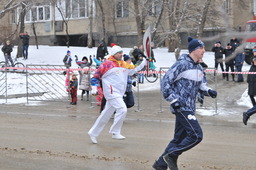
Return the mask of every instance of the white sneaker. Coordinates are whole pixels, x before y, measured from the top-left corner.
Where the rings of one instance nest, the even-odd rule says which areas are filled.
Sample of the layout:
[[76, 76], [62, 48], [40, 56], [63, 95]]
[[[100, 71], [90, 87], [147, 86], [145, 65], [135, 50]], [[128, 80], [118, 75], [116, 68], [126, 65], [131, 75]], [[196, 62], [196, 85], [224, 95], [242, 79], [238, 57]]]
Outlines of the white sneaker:
[[97, 144], [98, 143], [96, 137], [95, 137], [90, 134], [89, 135], [89, 131], [88, 134], [93, 144]]
[[112, 138], [115, 139], [120, 140], [125, 139], [125, 136], [123, 136], [120, 134], [112, 134]]

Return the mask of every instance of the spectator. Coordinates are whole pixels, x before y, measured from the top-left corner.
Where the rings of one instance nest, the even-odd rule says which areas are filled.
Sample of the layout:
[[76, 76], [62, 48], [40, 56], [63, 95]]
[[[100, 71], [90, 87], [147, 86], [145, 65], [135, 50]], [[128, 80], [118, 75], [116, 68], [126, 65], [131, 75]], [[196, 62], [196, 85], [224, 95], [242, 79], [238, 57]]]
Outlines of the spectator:
[[149, 69], [154, 70], [156, 69], [156, 67], [153, 62], [156, 62], [156, 58], [155, 60], [153, 49], [154, 49], [154, 44], [152, 41], [151, 46], [151, 56], [149, 58]]
[[6, 67], [9, 66], [9, 60], [10, 62], [12, 67], [14, 67], [14, 63], [11, 56], [11, 52], [13, 51], [13, 47], [10, 42], [10, 40], [7, 40], [3, 47], [2, 48], [2, 52], [4, 53], [5, 61], [5, 65]]
[[[136, 86], [136, 82], [134, 81], [133, 80], [132, 76], [130, 75], [128, 75], [126, 90], [124, 96], [124, 101], [127, 107], [128, 108], [132, 108], [130, 107], [134, 106], [135, 102], [134, 101], [134, 97], [132, 89], [132, 85], [135, 86]], [[132, 60], [130, 56], [125, 54], [123, 56], [123, 60], [129, 64], [133, 63], [132, 62]]]
[[[218, 65], [220, 65], [222, 72], [223, 72], [224, 72], [223, 61], [223, 48], [221, 46], [221, 42], [219, 41], [217, 41], [212, 49], [212, 50], [215, 54], [215, 69], [218, 70]], [[221, 75], [223, 75], [223, 79], [225, 78], [225, 74], [224, 73]], [[215, 73], [214, 74], [215, 76]]]
[[[231, 56], [233, 52], [233, 51], [232, 47], [230, 43], [228, 43], [226, 49], [223, 50], [223, 54], [225, 54], [225, 62], [226, 72], [230, 72], [229, 71], [229, 67], [232, 73], [233, 71], [234, 73], [234, 63], [235, 65], [234, 60], [234, 58], [231, 58]], [[227, 73], [225, 76], [227, 81], [229, 81], [229, 74]], [[230, 74], [232, 75], [232, 80], [235, 81], [234, 76], [234, 74]]]
[[70, 104], [72, 105], [76, 105], [77, 103], [77, 86], [78, 88], [77, 76], [76, 74], [72, 74], [72, 79], [70, 81], [70, 88], [71, 102]]
[[85, 93], [86, 91], [87, 97], [87, 101], [89, 101], [90, 82], [90, 73], [89, 69], [92, 63], [92, 58], [90, 55], [89, 59], [90, 57], [90, 62], [88, 62], [88, 59], [85, 55], [82, 59], [82, 61], [78, 61], [78, 58], [75, 54], [76, 60], [77, 65], [81, 68], [86, 68], [89, 70], [79, 70], [79, 76], [80, 74], [79, 83], [79, 89], [82, 90], [81, 99], [82, 100], [83, 100], [83, 96]]
[[[242, 72], [242, 68], [245, 58], [245, 57], [244, 53], [238, 52], [235, 58], [235, 65], [237, 72]], [[237, 82], [243, 82], [244, 80], [243, 81], [243, 76], [242, 74], [238, 74], [237, 77]]]
[[106, 46], [104, 41], [102, 40], [101, 40], [98, 45], [96, 57], [98, 60], [103, 60], [105, 56], [109, 54]]
[[146, 57], [143, 52], [143, 45], [142, 44], [137, 47], [139, 48], [135, 48], [132, 53], [133, 59], [132, 60], [133, 64], [136, 64], [140, 57], [141, 56], [146, 58]]
[[71, 51], [68, 50], [66, 55], [65, 56], [63, 60], [63, 62], [67, 69], [71, 67], [72, 63]]
[[[146, 69], [146, 66], [144, 67], [143, 68], [139, 73], [138, 71], [138, 83], [139, 83], [143, 84], [144, 82], [145, 73], [144, 73]], [[141, 64], [143, 60], [143, 56], [141, 55], [139, 58], [139, 59], [136, 64], [136, 65], [140, 65]]]
[[232, 37], [230, 40], [230, 45], [232, 46], [232, 50], [235, 51], [236, 49], [240, 44], [239, 40], [235, 37]]
[[22, 48], [22, 54], [24, 58], [24, 59], [28, 59], [28, 51], [29, 43], [30, 35], [29, 37], [28, 32], [24, 32], [26, 33], [20, 33], [20, 37], [22, 40], [22, 45], [23, 43]]

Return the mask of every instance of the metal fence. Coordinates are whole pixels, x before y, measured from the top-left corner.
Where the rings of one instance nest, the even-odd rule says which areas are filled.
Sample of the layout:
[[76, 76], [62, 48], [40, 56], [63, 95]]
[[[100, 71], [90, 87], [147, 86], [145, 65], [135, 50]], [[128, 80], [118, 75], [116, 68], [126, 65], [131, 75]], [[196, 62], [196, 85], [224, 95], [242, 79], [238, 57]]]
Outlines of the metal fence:
[[[27, 65], [27, 77], [26, 83], [27, 93], [27, 101], [67, 101], [68, 99], [68, 93], [65, 85], [66, 77], [63, 73], [63, 72], [66, 68], [62, 65]], [[69, 73], [68, 69], [66, 72]]]

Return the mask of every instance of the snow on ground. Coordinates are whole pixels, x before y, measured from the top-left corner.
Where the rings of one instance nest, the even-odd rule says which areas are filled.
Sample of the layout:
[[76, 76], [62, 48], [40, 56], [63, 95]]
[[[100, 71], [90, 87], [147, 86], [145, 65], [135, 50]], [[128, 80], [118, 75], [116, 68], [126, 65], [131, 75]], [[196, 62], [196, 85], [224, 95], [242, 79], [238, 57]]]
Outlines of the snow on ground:
[[[29, 52], [28, 61], [21, 58], [17, 60], [25, 64], [34, 64], [47, 65], [45, 64], [54, 65], [63, 65], [63, 59], [67, 51], [70, 50], [73, 58], [72, 64], [72, 68], [77, 68], [75, 61], [74, 55], [78, 56], [79, 60], [81, 60], [83, 56], [87, 56], [89, 58], [90, 55], [95, 55], [97, 49], [96, 47], [92, 48], [82, 47], [71, 47], [69, 48], [61, 46], [39, 46], [39, 49], [36, 49], [36, 46], [29, 46]], [[11, 84], [8, 85], [8, 94], [26, 94], [26, 76], [23, 74], [17, 74], [13, 73], [8, 75], [8, 79], [11, 79]], [[175, 58], [174, 53], [168, 53], [167, 48], [155, 48], [154, 51], [155, 57], [157, 62], [155, 64], [158, 70], [162, 67], [169, 67], [176, 61]], [[154, 83], [149, 83], [145, 80], [145, 84], [140, 84], [140, 90], [143, 91], [152, 90], [156, 90], [160, 88], [159, 82], [159, 78], [158, 81]], [[207, 64], [209, 68], [214, 68], [214, 53], [207, 51], [204, 56], [203, 60]], [[251, 107], [249, 98], [247, 94], [246, 89], [244, 93], [241, 98], [237, 100], [237, 104], [246, 106]], [[27, 103], [26, 97], [21, 98], [8, 99], [8, 103]], [[250, 66], [245, 63], [242, 71], [249, 71]], [[212, 115], [215, 113], [212, 111], [204, 111], [203, 115]], [[125, 54], [129, 54], [130, 48], [123, 48]], [[14, 51], [12, 53], [13, 56], [15, 56], [18, 47], [14, 47]], [[1, 62], [5, 58], [1, 54], [0, 58]], [[0, 103], [6, 103], [5, 99], [1, 99]], [[181, 53], [187, 53], [187, 50], [182, 50]], [[30, 104], [38, 104], [40, 103], [34, 102]], [[110, 47], [108, 47], [108, 51], [110, 52]]]

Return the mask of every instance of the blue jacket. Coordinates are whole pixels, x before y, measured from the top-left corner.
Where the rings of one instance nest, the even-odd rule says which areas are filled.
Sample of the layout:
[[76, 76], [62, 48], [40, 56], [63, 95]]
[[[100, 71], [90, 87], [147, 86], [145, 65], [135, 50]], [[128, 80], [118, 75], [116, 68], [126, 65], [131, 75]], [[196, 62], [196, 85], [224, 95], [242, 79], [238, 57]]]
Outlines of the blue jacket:
[[[204, 74], [202, 66], [199, 64], [194, 62], [192, 58], [187, 54], [182, 54], [184, 55], [181, 55], [176, 63], [174, 63], [164, 76], [161, 82], [161, 90], [165, 99], [166, 100], [172, 103], [176, 101], [180, 102], [181, 106], [180, 110], [183, 111], [187, 111], [193, 113], [191, 114], [195, 114], [196, 107], [195, 103], [196, 101], [196, 97], [199, 90], [199, 89], [204, 92], [207, 93], [209, 89], [207, 86], [206, 78]], [[172, 107], [171, 106], [171, 110], [174, 114], [174, 111]]]
[[132, 76], [128, 76], [127, 83], [126, 92], [131, 92], [132, 90], [132, 85], [133, 81]]
[[242, 53], [238, 53], [235, 58], [235, 65], [237, 66], [242, 65], [245, 59], [245, 55]]

